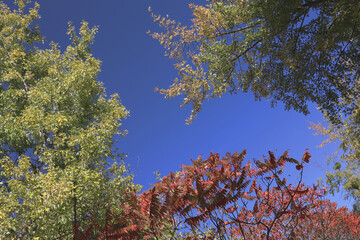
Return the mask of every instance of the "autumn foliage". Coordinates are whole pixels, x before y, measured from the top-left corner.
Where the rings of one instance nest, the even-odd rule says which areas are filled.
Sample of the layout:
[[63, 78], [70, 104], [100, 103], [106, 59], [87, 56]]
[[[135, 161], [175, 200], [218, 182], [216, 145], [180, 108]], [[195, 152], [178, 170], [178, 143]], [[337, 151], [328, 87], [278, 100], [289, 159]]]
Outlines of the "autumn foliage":
[[[171, 173], [156, 183], [148, 191], [138, 194], [134, 191], [125, 193], [126, 201], [121, 204], [121, 212], [108, 212], [107, 222], [101, 226], [94, 221], [85, 234], [78, 231], [78, 239], [87, 239], [94, 228], [99, 232], [98, 239], [343, 239], [351, 239], [360, 236], [359, 226], [360, 217], [344, 208], [337, 209], [336, 204], [323, 199], [326, 189], [315, 186], [307, 187], [302, 184], [303, 164], [309, 162], [311, 155], [306, 151], [301, 162], [289, 157], [287, 152], [277, 159], [271, 151], [268, 157], [253, 163], [244, 161], [246, 150], [241, 153], [228, 154], [222, 158], [217, 154], [210, 154], [209, 158], [204, 160], [200, 157], [189, 166], [183, 165], [181, 171], [177, 173]], [[290, 164], [294, 165], [299, 174], [298, 182], [294, 184], [289, 183], [283, 178], [285, 167]]]

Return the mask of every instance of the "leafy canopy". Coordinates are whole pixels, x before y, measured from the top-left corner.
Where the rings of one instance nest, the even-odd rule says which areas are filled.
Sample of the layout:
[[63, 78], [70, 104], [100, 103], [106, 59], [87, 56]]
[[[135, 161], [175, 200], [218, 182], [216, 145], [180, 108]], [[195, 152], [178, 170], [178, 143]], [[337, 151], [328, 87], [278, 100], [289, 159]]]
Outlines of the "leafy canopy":
[[318, 105], [322, 112], [327, 112], [331, 123], [339, 123], [339, 114], [350, 114], [357, 107], [355, 101], [359, 96], [359, 60], [360, 44], [357, 37], [360, 33], [359, 1], [349, 0], [280, 0], [263, 1], [259, 0], [207, 0], [208, 4], [204, 6], [189, 4], [193, 14], [192, 25], [184, 26], [168, 17], [152, 14], [153, 18], [164, 30], [160, 33], [151, 33], [152, 37], [158, 40], [164, 47], [168, 56], [176, 61], [175, 67], [179, 76], [169, 88], [159, 90], [168, 98], [183, 94], [183, 105], [191, 104], [193, 109], [186, 122], [190, 123], [201, 109], [203, 102], [207, 99], [219, 97], [228, 92], [232, 93], [252, 91], [256, 100], [267, 99], [274, 105], [279, 101], [284, 103], [286, 109], [294, 109], [305, 114], [309, 114], [308, 103], [312, 102]]

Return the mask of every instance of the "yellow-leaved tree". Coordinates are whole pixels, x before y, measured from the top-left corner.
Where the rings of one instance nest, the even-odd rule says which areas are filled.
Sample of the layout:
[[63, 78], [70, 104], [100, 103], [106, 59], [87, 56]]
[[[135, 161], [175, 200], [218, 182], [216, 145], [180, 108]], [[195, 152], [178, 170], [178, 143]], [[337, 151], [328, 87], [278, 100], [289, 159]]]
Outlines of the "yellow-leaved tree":
[[90, 29], [84, 21], [77, 33], [70, 23], [68, 33], [72, 42], [63, 53], [55, 43], [51, 43], [49, 48], [43, 49], [37, 48], [43, 39], [33, 22], [39, 18], [38, 11], [39, 6], [35, 3], [33, 8], [29, 7], [28, 1], [17, 0], [17, 9], [13, 10], [0, 1], [0, 239], [72, 239], [75, 231], [80, 230], [91, 222], [91, 216], [101, 223], [106, 217], [106, 211], [113, 206], [115, 201], [121, 201], [124, 190], [128, 187], [134, 187], [132, 180], [121, 161], [122, 157], [114, 148], [115, 136], [127, 133], [121, 127], [121, 122], [129, 113], [121, 103], [117, 95], [107, 97], [102, 83], [96, 80], [100, 69], [100, 61], [92, 56], [90, 48], [97, 31], [96, 27]]

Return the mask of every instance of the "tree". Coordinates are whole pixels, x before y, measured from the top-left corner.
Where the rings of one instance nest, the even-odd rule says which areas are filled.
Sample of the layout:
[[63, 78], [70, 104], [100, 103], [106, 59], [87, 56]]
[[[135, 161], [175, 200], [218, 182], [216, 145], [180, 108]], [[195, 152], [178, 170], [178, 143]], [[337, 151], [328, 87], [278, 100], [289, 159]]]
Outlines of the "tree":
[[[71, 39], [71, 43], [64, 52], [60, 52], [58, 45], [52, 42], [49, 49], [38, 49], [43, 38], [34, 23], [39, 17], [38, 12], [39, 6], [36, 2], [33, 8], [29, 8], [28, 1], [16, 0], [17, 9], [12, 11], [8, 6], [0, 2], [0, 164], [0, 239], [72, 239], [74, 231], [89, 224], [91, 214], [101, 222], [105, 220], [106, 211], [98, 208], [99, 203], [110, 207], [122, 199], [123, 192], [128, 187], [137, 188], [132, 183], [132, 177], [127, 172], [124, 166], [118, 161], [123, 156], [113, 147], [116, 135], [125, 135], [125, 131], [121, 129], [121, 121], [128, 113], [116, 94], [107, 99], [103, 84], [97, 81], [97, 75], [100, 70], [100, 61], [93, 57], [90, 50], [97, 28], [89, 28], [87, 23], [83, 22], [78, 34], [70, 23], [68, 33]], [[110, 165], [109, 159], [115, 163]]]
[[[354, 213], [350, 213], [345, 207], [337, 209], [336, 204], [322, 199], [326, 189], [320, 189], [316, 186], [306, 187], [301, 183], [304, 163], [309, 162], [310, 154], [306, 152], [301, 162], [291, 158], [285, 152], [280, 158], [276, 159], [273, 153], [269, 152], [269, 157], [255, 162], [255, 166], [244, 160], [246, 152], [227, 154], [225, 158], [220, 158], [218, 154], [210, 154], [209, 158], [204, 160], [200, 157], [189, 166], [183, 166], [180, 172], [170, 174], [154, 184], [152, 188], [138, 196], [135, 191], [126, 194], [126, 201], [121, 203], [121, 212], [109, 212], [108, 224], [101, 226], [94, 222], [82, 236], [90, 236], [90, 229], [97, 227], [102, 234], [96, 239], [163, 239], [357, 239], [360, 235], [358, 227], [360, 223], [360, 216]], [[281, 175], [285, 173], [285, 169], [287, 164], [294, 164], [299, 172], [299, 179], [296, 185], [289, 184]]]
[[330, 188], [330, 192], [333, 193], [342, 189], [346, 192], [345, 198], [351, 197], [355, 200], [354, 209], [358, 210], [360, 206], [360, 152], [359, 148], [360, 144], [360, 123], [359, 112], [357, 109], [352, 115], [345, 120], [343, 125], [338, 126], [330, 123], [326, 128], [321, 123], [315, 124], [313, 122], [311, 128], [315, 130], [317, 135], [321, 135], [329, 137], [319, 146], [323, 146], [337, 140], [341, 143], [340, 144], [337, 152], [328, 158], [328, 163], [334, 170], [326, 173], [327, 178], [326, 181]]
[[360, 34], [359, 13], [360, 5], [358, 0], [307, 0], [283, 1], [273, 0], [269, 1], [253, 0], [208, 0], [205, 6], [189, 4], [194, 16], [191, 26], [184, 26], [168, 17], [152, 14], [154, 20], [165, 30], [161, 33], [151, 33], [152, 37], [158, 40], [164, 47], [168, 56], [176, 61], [175, 67], [178, 71], [179, 78], [167, 89], [159, 90], [168, 98], [182, 94], [184, 96], [182, 106], [191, 103], [193, 109], [187, 123], [191, 122], [200, 110], [204, 100], [221, 96], [227, 92], [234, 93], [251, 90], [256, 100], [269, 99], [274, 106], [278, 100], [284, 103], [286, 109], [294, 109], [305, 114], [309, 113], [308, 105], [309, 101], [318, 105], [322, 112], [327, 112], [330, 121], [335, 124], [339, 124], [339, 115], [349, 115], [358, 107], [356, 101], [359, 96], [359, 53], [360, 44], [356, 36]]

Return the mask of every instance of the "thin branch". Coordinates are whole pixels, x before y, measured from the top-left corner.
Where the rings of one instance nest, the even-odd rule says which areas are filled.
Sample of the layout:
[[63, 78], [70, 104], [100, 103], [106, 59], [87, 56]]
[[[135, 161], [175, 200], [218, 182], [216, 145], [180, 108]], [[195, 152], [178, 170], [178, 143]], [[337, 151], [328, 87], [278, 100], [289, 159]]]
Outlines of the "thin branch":
[[300, 27], [299, 28], [297, 32], [297, 34], [294, 45], [293, 52], [294, 53], [296, 52], [297, 44], [300, 34], [302, 26], [303, 28], [304, 21], [306, 17], [307, 11], [303, 14], [303, 16]]
[[217, 37], [219, 37], [231, 34], [240, 32], [250, 28], [254, 26], [255, 25], [247, 25], [249, 26], [244, 27], [234, 30], [226, 32], [221, 33], [216, 36]]
[[260, 39], [254, 43], [248, 48], [243, 52], [237, 56], [233, 59], [230, 61], [235, 61], [237, 60], [244, 55], [253, 48], [260, 42], [261, 42], [262, 39]]
[[316, 0], [314, 1], [308, 2], [298, 7], [298, 8], [302, 9], [300, 8], [310, 8], [314, 7], [319, 4], [329, 1], [330, 0]]

